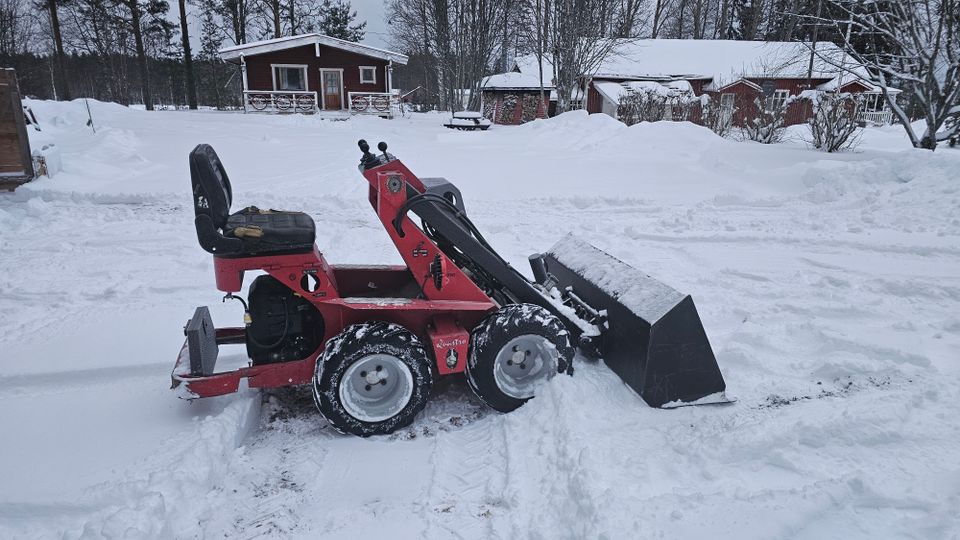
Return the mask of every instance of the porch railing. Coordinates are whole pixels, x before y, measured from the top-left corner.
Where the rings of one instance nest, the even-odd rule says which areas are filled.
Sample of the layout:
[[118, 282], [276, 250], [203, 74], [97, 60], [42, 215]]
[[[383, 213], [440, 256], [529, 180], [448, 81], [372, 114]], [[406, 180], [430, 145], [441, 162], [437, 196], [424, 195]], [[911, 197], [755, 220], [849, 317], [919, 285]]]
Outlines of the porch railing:
[[399, 102], [396, 96], [390, 93], [368, 92], [348, 92], [348, 108], [352, 113], [361, 114], [366, 114], [391, 117], [398, 111]]
[[888, 110], [882, 111], [861, 111], [858, 115], [858, 120], [874, 125], [889, 125], [892, 121], [892, 111]]
[[251, 112], [298, 113], [314, 113], [317, 109], [317, 93], [310, 91], [244, 91], [244, 106], [246, 111]]

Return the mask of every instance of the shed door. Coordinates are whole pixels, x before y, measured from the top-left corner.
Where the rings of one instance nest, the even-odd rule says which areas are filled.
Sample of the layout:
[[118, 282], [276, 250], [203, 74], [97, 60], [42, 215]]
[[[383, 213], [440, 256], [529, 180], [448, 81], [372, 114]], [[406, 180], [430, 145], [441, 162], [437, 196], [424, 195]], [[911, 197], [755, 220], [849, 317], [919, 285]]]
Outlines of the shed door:
[[323, 108], [327, 110], [338, 110], [342, 108], [342, 84], [340, 71], [326, 70], [322, 70], [321, 74], [323, 98]]

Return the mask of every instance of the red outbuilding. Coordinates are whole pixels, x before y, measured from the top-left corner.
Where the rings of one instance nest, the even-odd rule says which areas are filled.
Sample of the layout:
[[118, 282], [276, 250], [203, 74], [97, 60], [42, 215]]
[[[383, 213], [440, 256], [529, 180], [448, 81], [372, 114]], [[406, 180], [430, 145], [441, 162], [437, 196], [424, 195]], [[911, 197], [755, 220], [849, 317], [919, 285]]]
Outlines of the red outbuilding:
[[247, 43], [221, 49], [218, 54], [224, 61], [236, 64], [241, 68], [245, 112], [302, 113], [322, 113], [335, 116], [348, 116], [352, 114], [370, 114], [391, 117], [396, 113], [397, 95], [392, 86], [392, 71], [395, 64], [406, 65], [408, 58], [403, 54], [313, 33]]
[[[663, 119], [699, 121], [703, 95], [718, 104], [737, 125], [757, 116], [757, 101], [770, 108], [786, 105], [785, 124], [802, 123], [811, 116], [810, 101], [795, 99], [808, 92], [845, 92], [862, 94], [863, 104], [860, 114], [863, 121], [876, 124], [889, 124], [892, 116], [879, 86], [872, 82], [870, 73], [833, 43], [818, 43], [816, 47], [800, 42], [768, 42], [712, 40], [636, 39], [618, 41], [597, 67], [579, 78], [581, 87], [571, 97], [574, 107], [584, 108], [591, 113], [604, 113], [618, 119], [621, 101], [626, 95], [637, 92], [653, 92], [674, 97], [663, 111]], [[486, 77], [481, 85], [485, 113], [497, 123], [514, 124], [533, 119], [530, 115], [504, 114], [504, 103], [514, 103], [529, 94], [540, 95], [540, 80], [544, 81], [544, 91], [556, 99], [553, 68], [546, 57], [538, 64], [536, 57], [530, 55], [517, 58], [513, 72]], [[680, 114], [677, 102], [693, 103]], [[579, 100], [584, 91], [586, 95], [585, 103]], [[546, 108], [551, 112], [555, 106], [551, 103]], [[894, 95], [900, 91], [889, 89]]]

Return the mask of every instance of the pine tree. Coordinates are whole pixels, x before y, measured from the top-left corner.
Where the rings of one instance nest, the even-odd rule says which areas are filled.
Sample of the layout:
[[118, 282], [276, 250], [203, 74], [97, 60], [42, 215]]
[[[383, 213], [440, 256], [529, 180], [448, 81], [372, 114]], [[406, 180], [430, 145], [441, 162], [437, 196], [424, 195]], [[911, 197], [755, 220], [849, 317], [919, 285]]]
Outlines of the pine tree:
[[364, 38], [366, 22], [354, 24], [357, 13], [352, 7], [348, 0], [323, 0], [322, 13], [319, 31], [326, 35], [348, 41], [358, 42]]

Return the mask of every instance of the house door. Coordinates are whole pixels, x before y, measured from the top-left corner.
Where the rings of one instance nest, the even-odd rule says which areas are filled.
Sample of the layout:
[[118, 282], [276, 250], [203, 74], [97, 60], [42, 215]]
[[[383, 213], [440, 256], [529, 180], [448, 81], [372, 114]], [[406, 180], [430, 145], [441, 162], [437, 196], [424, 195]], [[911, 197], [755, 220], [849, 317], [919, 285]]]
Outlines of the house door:
[[322, 70], [321, 73], [323, 100], [323, 108], [326, 110], [337, 110], [342, 109], [342, 87], [341, 72], [332, 70]]

